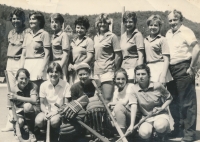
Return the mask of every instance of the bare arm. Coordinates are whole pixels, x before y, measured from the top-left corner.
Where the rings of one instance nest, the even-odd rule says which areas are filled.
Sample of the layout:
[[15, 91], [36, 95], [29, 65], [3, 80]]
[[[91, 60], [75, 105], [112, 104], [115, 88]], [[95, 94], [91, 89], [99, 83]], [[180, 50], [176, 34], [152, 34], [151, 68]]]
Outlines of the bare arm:
[[144, 63], [144, 50], [142, 49], [140, 50], [138, 50], [138, 65], [140, 65]]
[[45, 105], [47, 102], [46, 98], [40, 98], [40, 105], [41, 111], [45, 113], [45, 114], [49, 112], [48, 111], [45, 106]]
[[86, 59], [85, 59], [81, 62], [85, 63], [89, 63], [87, 64], [91, 63], [92, 60], [94, 56], [94, 53], [90, 52], [87, 52], [87, 56]]
[[164, 83], [166, 83], [166, 77], [169, 65], [169, 55], [163, 55], [164, 61], [164, 66], [163, 67], [162, 74], [161, 74], [159, 82]]
[[23, 49], [22, 51], [20, 63], [20, 68], [24, 68], [25, 59], [26, 53], [26, 49]]
[[115, 54], [115, 69], [118, 70], [121, 66], [122, 59], [122, 55], [121, 51], [116, 51]]
[[32, 94], [30, 97], [26, 97], [20, 96], [16, 94], [10, 93], [12, 94], [8, 94], [8, 98], [14, 100], [15, 100], [23, 102], [27, 102], [32, 104], [36, 104], [37, 102], [37, 95]]
[[[63, 68], [64, 65], [68, 63], [69, 57], [69, 51], [63, 51], [63, 56], [60, 62], [60, 66]], [[68, 65], [67, 64], [67, 66], [68, 66]]]

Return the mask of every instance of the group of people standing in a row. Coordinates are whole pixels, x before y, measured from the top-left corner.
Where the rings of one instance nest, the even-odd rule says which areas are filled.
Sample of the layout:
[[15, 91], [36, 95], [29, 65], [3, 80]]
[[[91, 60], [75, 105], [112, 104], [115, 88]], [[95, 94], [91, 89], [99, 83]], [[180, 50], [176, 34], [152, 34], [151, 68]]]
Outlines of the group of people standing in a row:
[[[100, 14], [97, 18], [95, 24], [97, 29], [97, 33], [93, 40], [85, 35], [90, 26], [89, 21], [86, 17], [78, 17], [75, 23], [75, 27], [77, 36], [70, 42], [66, 32], [62, 32], [62, 26], [64, 19], [60, 14], [56, 13], [51, 15], [50, 22], [51, 28], [55, 33], [50, 37], [48, 32], [44, 30], [45, 21], [42, 13], [38, 12], [29, 13], [29, 22], [30, 28], [26, 28], [25, 23], [25, 15], [22, 10], [16, 9], [10, 14], [10, 20], [15, 28], [9, 32], [8, 38], [9, 43], [7, 55], [8, 59], [7, 64], [7, 69], [9, 80], [13, 94], [8, 95], [10, 99], [17, 100], [19, 108], [24, 108], [23, 113], [28, 117], [35, 118], [35, 125], [42, 128], [46, 119], [51, 117], [52, 127], [58, 127], [60, 119], [57, 113], [57, 109], [54, 105], [55, 102], [61, 105], [79, 97], [84, 94], [87, 94], [89, 98], [95, 96], [95, 88], [91, 82], [91, 76], [101, 82], [101, 88], [103, 96], [109, 107], [113, 108], [116, 119], [121, 128], [124, 132], [133, 130], [138, 108], [144, 116], [148, 115], [152, 110], [156, 115], [146, 120], [139, 128], [139, 135], [145, 139], [150, 138], [153, 128], [159, 133], [165, 133], [169, 131], [169, 115], [166, 109], [169, 106], [174, 122], [174, 129], [170, 135], [176, 137], [183, 131], [183, 142], [190, 142], [195, 140], [197, 109], [195, 86], [195, 68], [198, 58], [200, 50], [194, 33], [187, 27], [182, 24], [183, 17], [180, 11], [174, 10], [168, 13], [168, 19], [170, 27], [164, 38], [160, 33], [163, 22], [159, 15], [153, 15], [148, 18], [146, 22], [149, 29], [149, 35], [144, 39], [141, 33], [136, 27], [137, 23], [137, 17], [135, 12], [126, 12], [123, 16], [123, 23], [125, 26], [125, 32], [119, 41], [117, 36], [108, 29], [111, 21], [107, 14]], [[34, 107], [30, 104], [38, 104], [38, 95], [40, 98], [40, 107]], [[51, 112], [48, 112], [45, 104], [51, 104]], [[49, 59], [52, 52], [53, 62], [49, 64]], [[93, 74], [91, 74], [91, 64], [94, 63]], [[31, 125], [29, 133], [35, 127]], [[8, 126], [4, 131], [10, 130]]]

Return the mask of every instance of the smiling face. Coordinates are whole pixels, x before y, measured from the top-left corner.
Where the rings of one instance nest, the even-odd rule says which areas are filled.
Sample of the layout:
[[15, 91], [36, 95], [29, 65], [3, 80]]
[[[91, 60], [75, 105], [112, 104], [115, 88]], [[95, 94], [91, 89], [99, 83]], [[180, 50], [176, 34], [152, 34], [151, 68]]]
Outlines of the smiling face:
[[30, 28], [32, 29], [36, 29], [41, 27], [38, 25], [40, 25], [40, 21], [39, 20], [35, 18], [35, 15], [31, 15], [29, 19]]
[[148, 27], [150, 32], [150, 35], [154, 35], [154, 36], [158, 34], [159, 34], [160, 30], [160, 24], [159, 26], [158, 22], [154, 21], [151, 21]]
[[55, 32], [59, 32], [61, 30], [62, 26], [59, 20], [53, 19], [51, 17], [51, 29]]
[[117, 86], [119, 89], [123, 89], [125, 86], [127, 82], [127, 79], [125, 75], [121, 72], [117, 73], [115, 80], [115, 82]]
[[76, 32], [78, 36], [78, 37], [82, 37], [86, 35], [87, 30], [86, 27], [82, 26], [84, 25], [78, 25], [77, 23], [76, 28]]
[[90, 76], [89, 72], [85, 69], [79, 69], [77, 73], [77, 74], [79, 78], [80, 82], [84, 83], [89, 80], [89, 76]]
[[50, 80], [53, 85], [57, 85], [58, 81], [59, 83], [59, 78], [61, 77], [61, 73], [60, 72], [55, 69], [57, 68], [52, 69], [54, 70], [49, 71], [48, 75], [49, 75]]
[[108, 31], [109, 31], [109, 24], [105, 21], [101, 21], [103, 22], [99, 22], [98, 25], [100, 33], [104, 33]]
[[180, 28], [180, 27], [182, 23], [181, 22], [179, 17], [177, 16], [172, 12], [168, 15], [168, 19], [170, 27], [174, 33], [175, 32]]
[[150, 78], [146, 70], [144, 69], [140, 69], [136, 71], [136, 79], [139, 84], [141, 84], [146, 83], [150, 81]]
[[16, 30], [17, 29], [22, 28], [23, 24], [21, 19], [19, 19], [21, 18], [15, 15], [13, 15], [12, 19], [11, 23], [12, 21], [12, 24]]
[[22, 89], [24, 89], [27, 84], [28, 84], [29, 80], [29, 79], [24, 72], [20, 72], [16, 80], [19, 88]]
[[136, 25], [135, 24], [132, 18], [128, 18], [124, 23], [125, 23], [126, 31], [129, 32], [133, 32], [133, 30], [134, 30]]

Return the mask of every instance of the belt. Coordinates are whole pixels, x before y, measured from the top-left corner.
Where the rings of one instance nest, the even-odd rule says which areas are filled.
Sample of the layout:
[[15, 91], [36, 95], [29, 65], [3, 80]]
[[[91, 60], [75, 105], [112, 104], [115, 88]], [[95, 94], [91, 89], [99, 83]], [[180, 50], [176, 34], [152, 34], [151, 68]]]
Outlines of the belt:
[[138, 56], [125, 56], [123, 59], [123, 60], [128, 59], [134, 58], [138, 58]]
[[164, 60], [154, 60], [156, 61], [151, 61], [147, 62], [147, 64], [152, 63], [160, 62], [164, 62]]
[[22, 57], [20, 56], [9, 56], [7, 57], [15, 60], [18, 60]]
[[170, 63], [170, 66], [175, 66], [183, 63], [191, 63], [191, 59], [187, 60], [180, 62], [176, 64], [172, 64], [172, 65]]

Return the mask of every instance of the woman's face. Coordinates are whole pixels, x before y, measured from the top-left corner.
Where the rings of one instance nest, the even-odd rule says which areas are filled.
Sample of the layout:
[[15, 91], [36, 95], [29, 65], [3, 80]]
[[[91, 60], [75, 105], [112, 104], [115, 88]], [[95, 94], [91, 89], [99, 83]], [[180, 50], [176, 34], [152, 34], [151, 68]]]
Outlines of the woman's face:
[[98, 25], [100, 32], [104, 33], [108, 31], [109, 29], [109, 24], [106, 22], [99, 22]]
[[76, 32], [79, 37], [82, 37], [86, 35], [87, 29], [82, 25], [76, 25]]
[[126, 76], [122, 73], [120, 72], [118, 73], [117, 74], [115, 80], [115, 82], [117, 86], [119, 89], [123, 89], [125, 86], [127, 82]]
[[160, 26], [157, 22], [153, 21], [149, 24], [148, 28], [149, 26], [150, 33], [151, 35], [155, 35], [159, 34], [160, 30]]
[[53, 70], [48, 73], [50, 80], [53, 85], [56, 85], [58, 83], [60, 76], [61, 78], [61, 73], [54, 68]]
[[13, 15], [12, 20], [13, 21], [11, 21], [13, 26], [15, 27], [13, 28], [19, 29], [17, 28], [22, 28], [23, 24], [21, 19], [19, 19], [21, 18], [15, 15]]
[[134, 22], [131, 18], [128, 18], [125, 22], [126, 31], [128, 31], [132, 32], [135, 28], [136, 26]]
[[79, 78], [80, 82], [84, 83], [89, 80], [89, 77], [90, 75], [87, 70], [83, 69], [80, 69], [77, 74]]
[[59, 32], [61, 30], [62, 26], [59, 20], [56, 20], [51, 18], [51, 29], [56, 32]]
[[40, 28], [39, 23], [40, 25], [40, 21], [39, 20], [35, 18], [35, 15], [31, 15], [29, 19], [30, 28], [32, 29], [39, 28]]
[[150, 79], [150, 78], [145, 69], [139, 69], [141, 70], [137, 70], [136, 73], [136, 79], [139, 84], [147, 83]]
[[20, 88], [22, 89], [25, 88], [26, 84], [27, 85], [29, 81], [29, 79], [24, 72], [20, 72], [17, 78], [17, 80], [16, 80], [19, 87]]

